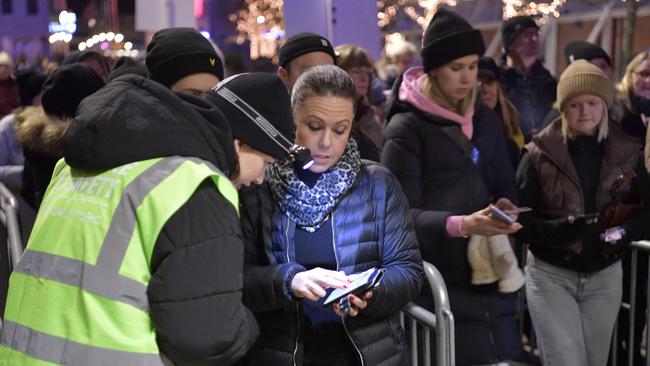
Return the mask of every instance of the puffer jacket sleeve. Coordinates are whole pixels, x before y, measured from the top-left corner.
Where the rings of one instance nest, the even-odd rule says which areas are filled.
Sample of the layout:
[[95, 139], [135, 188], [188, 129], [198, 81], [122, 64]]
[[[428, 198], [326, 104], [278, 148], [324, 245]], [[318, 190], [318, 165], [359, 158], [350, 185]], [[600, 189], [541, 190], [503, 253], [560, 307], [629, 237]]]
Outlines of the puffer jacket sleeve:
[[273, 258], [269, 258], [265, 249], [270, 243], [273, 212], [273, 205], [270, 191], [266, 185], [260, 186], [251, 186], [240, 191], [240, 212], [245, 252], [244, 261], [244, 285], [243, 300], [245, 305], [255, 312], [263, 312], [281, 308], [295, 301], [290, 292], [290, 283], [296, 273], [306, 270], [303, 266], [295, 263], [289, 263], [277, 264]]
[[421, 154], [423, 141], [417, 128], [415, 121], [403, 113], [394, 115], [385, 131], [385, 143], [382, 158], [382, 162], [395, 176], [399, 182], [402, 190], [406, 196], [417, 236], [422, 246], [435, 245], [438, 238], [447, 238], [446, 222], [448, 217], [452, 215], [452, 212], [435, 210], [423, 209], [422, 167]]
[[363, 314], [371, 316], [387, 316], [394, 313], [405, 306], [408, 302], [414, 300], [418, 294], [423, 280], [423, 265], [406, 198], [397, 180], [390, 172], [386, 171], [386, 192], [385, 209], [386, 215], [384, 223], [384, 236], [381, 265], [384, 271], [384, 276], [381, 283], [373, 292], [373, 296]]
[[243, 248], [240, 224], [234, 207], [217, 191], [212, 183], [205, 180], [192, 196], [167, 222], [160, 233], [153, 251], [151, 262], [152, 277], [147, 290], [151, 316], [157, 335], [157, 342], [161, 352], [177, 364], [182, 365], [231, 365], [246, 354], [253, 345], [260, 331], [252, 314], [242, 303]]

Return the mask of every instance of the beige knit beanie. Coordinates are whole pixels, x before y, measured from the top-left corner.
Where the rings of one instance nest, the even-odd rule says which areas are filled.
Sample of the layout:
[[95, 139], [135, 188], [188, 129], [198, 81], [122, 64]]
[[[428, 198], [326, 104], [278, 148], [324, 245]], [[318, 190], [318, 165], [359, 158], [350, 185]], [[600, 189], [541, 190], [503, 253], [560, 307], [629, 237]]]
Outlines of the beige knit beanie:
[[611, 106], [613, 99], [613, 89], [610, 81], [600, 69], [585, 60], [577, 60], [569, 65], [561, 75], [557, 87], [557, 106], [561, 112], [565, 105], [572, 97], [583, 94], [589, 94], [601, 97], [605, 102], [608, 107]]

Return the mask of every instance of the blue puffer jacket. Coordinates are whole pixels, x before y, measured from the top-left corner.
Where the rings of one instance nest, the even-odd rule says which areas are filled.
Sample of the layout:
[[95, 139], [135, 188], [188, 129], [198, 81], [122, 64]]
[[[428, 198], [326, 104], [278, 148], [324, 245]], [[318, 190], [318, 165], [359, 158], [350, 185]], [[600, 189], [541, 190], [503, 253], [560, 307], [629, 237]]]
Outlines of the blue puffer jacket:
[[[398, 311], [417, 296], [423, 277], [422, 262], [406, 199], [395, 177], [381, 165], [364, 160], [362, 171], [351, 190], [341, 199], [332, 215], [332, 228], [338, 269], [349, 274], [363, 271], [372, 267], [379, 267], [386, 270], [381, 285], [375, 289], [367, 307], [356, 317], [347, 317], [343, 320], [346, 331], [362, 359], [361, 365], [409, 365], [408, 347], [398, 317]], [[289, 294], [289, 285], [294, 274], [305, 269], [294, 261], [293, 233], [296, 227], [271, 201], [271, 194], [267, 185], [258, 188], [240, 192], [242, 199], [242, 224], [246, 248], [244, 279], [244, 303], [254, 311], [262, 332], [257, 344], [245, 363], [252, 365], [302, 365], [301, 323], [302, 311], [301, 301], [297, 301]]]

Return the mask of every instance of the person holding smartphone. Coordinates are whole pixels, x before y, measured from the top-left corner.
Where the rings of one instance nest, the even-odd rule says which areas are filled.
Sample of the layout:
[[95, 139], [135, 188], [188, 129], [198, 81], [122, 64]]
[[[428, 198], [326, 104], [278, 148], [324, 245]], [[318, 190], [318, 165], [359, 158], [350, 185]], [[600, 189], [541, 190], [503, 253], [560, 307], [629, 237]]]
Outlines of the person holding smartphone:
[[[486, 49], [481, 34], [457, 13], [441, 8], [434, 15], [423, 37], [422, 58], [424, 67], [414, 67], [405, 71], [395, 82], [388, 111], [382, 162], [398, 179], [408, 199], [423, 258], [437, 267], [445, 279], [455, 320], [456, 365], [480, 365], [516, 359], [522, 351], [517, 332], [514, 293], [500, 293], [497, 281], [480, 285], [472, 284], [473, 268], [468, 259], [470, 236], [485, 236], [508, 235], [520, 229], [520, 224], [502, 222], [492, 215], [491, 203], [503, 210], [516, 209], [516, 192], [514, 170], [508, 157], [503, 124], [493, 110], [477, 101], [479, 92], [477, 87], [479, 58]], [[425, 288], [417, 303], [432, 311], [434, 305], [431, 293]]]
[[[245, 240], [244, 303], [253, 310], [260, 326], [261, 336], [246, 360], [247, 365], [299, 366], [306, 365], [365, 365], [406, 366], [410, 364], [407, 344], [399, 320], [398, 311], [417, 296], [423, 277], [422, 262], [406, 199], [395, 177], [385, 168], [377, 163], [360, 159], [357, 144], [350, 136], [354, 115], [356, 93], [352, 78], [341, 68], [331, 65], [321, 65], [310, 68], [298, 78], [293, 88], [291, 100], [296, 129], [296, 143], [304, 146], [311, 151], [315, 163], [308, 167], [287, 163], [269, 165], [267, 172], [268, 185], [242, 193], [242, 224]], [[328, 290], [352, 287], [350, 275], [361, 273], [374, 267], [382, 271], [381, 283], [371, 291], [349, 296], [349, 313], [344, 312], [337, 303], [328, 307], [323, 306]]]
[[[601, 242], [601, 234], [592, 218], [611, 202], [610, 188], [622, 173], [634, 171], [641, 180], [645, 202], [648, 202], [648, 175], [639, 154], [639, 144], [609, 121], [607, 111], [612, 102], [613, 94], [610, 81], [600, 69], [584, 60], [578, 60], [568, 66], [561, 76], [557, 89], [557, 105], [562, 115], [527, 143], [517, 174], [520, 203], [534, 209], [529, 213], [522, 213], [519, 218], [524, 227], [518, 234], [520, 239], [530, 243], [530, 252], [526, 269], [526, 295], [544, 365], [606, 365], [611, 335], [621, 303], [622, 289], [622, 271], [619, 256], [606, 256], [602, 250], [603, 245], [615, 244]], [[650, 220], [647, 204], [622, 224], [618, 239], [619, 245], [645, 236], [643, 227]]]

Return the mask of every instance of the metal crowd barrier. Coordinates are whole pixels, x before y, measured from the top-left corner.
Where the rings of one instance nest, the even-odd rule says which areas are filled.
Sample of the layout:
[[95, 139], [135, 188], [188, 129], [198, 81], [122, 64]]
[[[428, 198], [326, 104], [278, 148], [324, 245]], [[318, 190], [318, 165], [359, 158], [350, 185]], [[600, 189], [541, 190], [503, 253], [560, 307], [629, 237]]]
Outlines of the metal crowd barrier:
[[[629, 323], [626, 346], [627, 356], [627, 365], [632, 366], [634, 362], [634, 353], [637, 348], [635, 343], [641, 340], [636, 340], [635, 331], [637, 326], [636, 321], [636, 314], [637, 298], [636, 294], [637, 282], [637, 271], [639, 251], [650, 254], [650, 241], [644, 240], [631, 243], [632, 250], [630, 254], [631, 255], [630, 282], [630, 293], [629, 304], [623, 303], [621, 309], [629, 312]], [[615, 366], [618, 360], [618, 323], [617, 321], [612, 338], [610, 360], [609, 364]], [[646, 341], [645, 348], [645, 365], [650, 366], [650, 342]], [[647, 304], [650, 304], [650, 265], [648, 271], [648, 282], [644, 285], [648, 288], [647, 295]], [[645, 326], [647, 322], [645, 322], [639, 326]]]
[[[3, 251], [0, 255], [8, 255], [7, 265], [9, 266], [7, 273], [10, 273], [16, 266], [23, 251], [17, 214], [18, 209], [16, 200], [14, 196], [4, 184], [0, 183], [0, 220], [6, 229], [7, 233], [6, 243], [7, 243], [6, 251]], [[0, 314], [0, 330], [2, 327], [2, 314]]]
[[[435, 309], [435, 314], [414, 303], [409, 303], [402, 309], [401, 316], [402, 327], [404, 327], [408, 317], [408, 329], [410, 337], [411, 362], [412, 366], [424, 365], [431, 366], [431, 351], [430, 347], [431, 331], [435, 331], [436, 345], [436, 366], [455, 366], [455, 341], [454, 319], [451, 311], [447, 289], [441, 274], [432, 264], [424, 261], [424, 269], [426, 278], [432, 290]], [[421, 343], [423, 347], [422, 359], [420, 363], [418, 348]], [[419, 333], [423, 334], [423, 341], [419, 342]]]
[[9, 260], [10, 272], [17, 264], [19, 259], [22, 254], [23, 250], [20, 234], [20, 230], [17, 216], [18, 208], [17, 201], [14, 196], [4, 184], [0, 183], [0, 220], [7, 230], [7, 252], [9, 256]]

